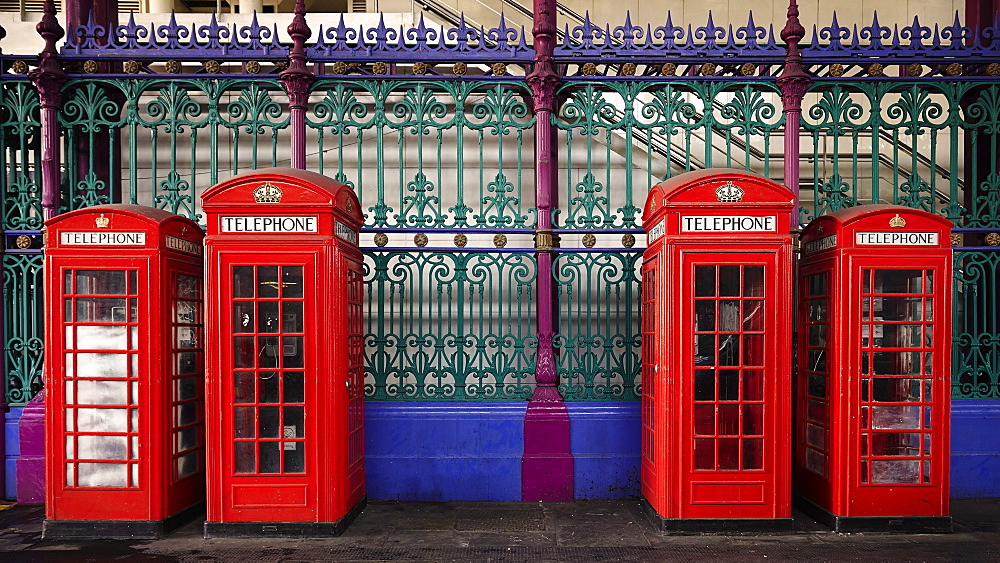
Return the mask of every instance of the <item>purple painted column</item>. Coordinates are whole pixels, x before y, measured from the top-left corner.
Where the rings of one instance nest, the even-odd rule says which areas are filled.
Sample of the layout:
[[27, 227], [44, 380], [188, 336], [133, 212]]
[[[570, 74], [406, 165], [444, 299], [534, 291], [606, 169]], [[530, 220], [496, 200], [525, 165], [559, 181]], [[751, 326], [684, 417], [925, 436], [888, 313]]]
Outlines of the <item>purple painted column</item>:
[[[61, 199], [60, 134], [58, 116], [62, 99], [62, 87], [66, 81], [66, 75], [59, 61], [55, 43], [65, 35], [57, 19], [54, 0], [46, 0], [43, 7], [43, 17], [35, 28], [46, 44], [40, 55], [39, 66], [28, 74], [38, 91], [41, 109], [40, 113], [42, 162], [41, 179], [43, 215], [46, 220], [58, 214]], [[37, 439], [44, 434], [44, 395], [40, 393], [25, 408], [19, 423], [19, 437], [28, 437], [28, 442], [20, 444], [20, 458], [16, 461], [17, 483], [17, 499], [22, 502], [41, 502], [44, 498], [44, 439]]]
[[781, 94], [785, 119], [784, 142], [784, 185], [795, 193], [795, 201], [792, 208], [791, 225], [794, 230], [800, 226], [799, 214], [800, 150], [801, 111], [804, 94], [812, 80], [802, 67], [802, 56], [798, 46], [806, 31], [798, 20], [799, 11], [796, 0], [790, 0], [787, 12], [787, 21], [780, 37], [786, 42], [787, 50], [785, 65], [777, 81]]
[[61, 197], [60, 190], [61, 186], [58, 113], [61, 107], [62, 87], [66, 81], [66, 75], [59, 61], [55, 43], [65, 35], [57, 19], [54, 0], [46, 0], [43, 9], [44, 15], [35, 28], [47, 44], [39, 56], [40, 60], [38, 67], [28, 73], [39, 93], [41, 109], [40, 113], [42, 157], [42, 203], [44, 219], [48, 219], [57, 215]]
[[552, 209], [557, 203], [557, 179], [558, 167], [555, 132], [550, 120], [556, 105], [555, 95], [560, 79], [552, 64], [556, 29], [555, 0], [534, 0], [533, 42], [535, 51], [533, 69], [526, 79], [531, 89], [535, 116], [536, 192], [537, 223], [536, 227], [537, 291], [537, 320], [538, 342], [535, 377], [536, 388], [528, 404], [524, 425], [524, 455], [522, 461], [522, 501], [572, 501], [574, 492], [574, 468], [570, 445], [570, 432], [568, 411], [557, 389], [558, 378], [552, 341], [554, 332], [555, 286], [552, 274], [555, 242], [552, 231]]
[[293, 45], [289, 53], [289, 67], [278, 75], [289, 97], [291, 144], [291, 167], [299, 169], [306, 169], [306, 129], [305, 116], [310, 88], [315, 79], [314, 74], [307, 69], [304, 43], [311, 35], [311, 31], [306, 22], [304, 0], [296, 0], [294, 11], [295, 15], [287, 30], [293, 41]]
[[45, 438], [44, 423], [45, 415], [44, 388], [26, 405], [19, 421], [19, 432], [20, 454], [16, 462], [16, 501], [25, 504], [39, 504], [44, 502], [45, 496]]

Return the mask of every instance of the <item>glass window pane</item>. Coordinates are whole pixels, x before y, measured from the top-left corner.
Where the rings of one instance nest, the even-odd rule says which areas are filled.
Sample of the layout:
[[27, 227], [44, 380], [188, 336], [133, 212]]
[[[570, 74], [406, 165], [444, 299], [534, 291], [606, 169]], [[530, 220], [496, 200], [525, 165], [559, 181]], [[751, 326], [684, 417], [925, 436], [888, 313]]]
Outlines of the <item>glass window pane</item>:
[[198, 382], [196, 377], [183, 377], [175, 380], [175, 401], [181, 401], [193, 399], [199, 396], [198, 391]]
[[304, 407], [300, 406], [287, 406], [283, 408], [284, 421], [283, 432], [283, 438], [305, 438], [304, 427]]
[[279, 285], [278, 276], [278, 266], [258, 266], [257, 271], [258, 279], [257, 296], [264, 298], [274, 298], [278, 297], [278, 291]]
[[282, 332], [289, 333], [297, 333], [303, 331], [303, 302], [299, 301], [292, 301], [282, 303]]
[[763, 370], [743, 370], [743, 401], [759, 401], [763, 400]]
[[733, 300], [721, 300], [719, 303], [719, 319], [718, 323], [720, 332], [739, 332], [741, 327], [739, 301]]
[[284, 469], [284, 473], [304, 473], [305, 469], [304, 456], [305, 442], [291, 442], [287, 441], [283, 443]]
[[277, 333], [280, 329], [279, 316], [278, 312], [279, 306], [277, 301], [262, 301], [258, 303], [258, 322], [257, 331], [260, 333]]
[[715, 439], [694, 439], [694, 469], [699, 470], [713, 470], [716, 468], [715, 461]]
[[85, 297], [76, 299], [77, 319], [78, 322], [92, 322], [123, 323], [128, 322], [126, 303], [126, 299], [122, 298], [107, 298]]
[[764, 362], [764, 340], [765, 336], [762, 334], [746, 334], [742, 336], [743, 342], [743, 356], [742, 365], [750, 367], [757, 366], [763, 366]]
[[827, 376], [823, 375], [811, 374], [808, 377], [808, 387], [807, 394], [810, 396], [823, 399], [827, 398]]
[[695, 265], [695, 296], [700, 297], [711, 297], [716, 295], [716, 267], [713, 265]]
[[764, 405], [753, 404], [743, 405], [743, 434], [751, 436], [763, 435], [764, 427], [763, 423]]
[[128, 432], [128, 409], [122, 408], [80, 408], [76, 410], [77, 429], [81, 432], [91, 432], [124, 433]]
[[235, 473], [255, 473], [255, 468], [256, 455], [255, 446], [255, 442], [235, 442]]
[[109, 378], [128, 378], [128, 359], [127, 354], [119, 353], [76, 353], [76, 369], [74, 375], [78, 377]]
[[819, 426], [811, 424], [806, 424], [806, 443], [809, 445], [821, 450], [825, 450], [825, 441], [826, 443], [825, 429]]
[[760, 331], [764, 330], [764, 301], [752, 300], [744, 301], [743, 320], [743, 331]]
[[695, 435], [714, 435], [715, 431], [715, 404], [700, 404], [695, 406], [694, 410], [695, 422], [695, 426], [694, 431]]
[[252, 333], [256, 327], [254, 321], [255, 315], [253, 302], [245, 302], [235, 301], [233, 305], [234, 316], [233, 319], [234, 324], [233, 333]]
[[196, 303], [188, 301], [175, 301], [175, 323], [194, 324], [198, 322], [197, 308]]
[[695, 302], [695, 331], [710, 332], [716, 330], [715, 323], [715, 300], [699, 300]]
[[76, 327], [76, 348], [84, 350], [126, 350], [128, 345], [128, 326], [89, 326], [85, 325]]
[[123, 405], [128, 404], [128, 382], [123, 380], [115, 381], [83, 380], [78, 380], [76, 384], [76, 403], [83, 405]]
[[282, 351], [284, 358], [283, 366], [287, 368], [300, 368], [304, 367], [303, 350], [302, 344], [303, 340], [302, 336], [290, 337], [282, 337]]
[[879, 405], [871, 407], [872, 428], [877, 429], [915, 429], [920, 427], [920, 406], [896, 405]]
[[872, 434], [872, 456], [897, 456], [914, 457], [920, 455], [920, 445], [921, 433], [894, 433], [881, 432]]
[[746, 297], [762, 297], [764, 294], [764, 265], [749, 265], [743, 267], [743, 273], [744, 277], [743, 284], [743, 295]]
[[182, 375], [193, 374], [197, 372], [197, 352], [177, 352], [175, 354], [177, 366], [176, 367], [176, 375]]
[[128, 463], [78, 463], [78, 477], [77, 486], [84, 487], [124, 487], [128, 486]]
[[303, 266], [282, 266], [282, 294], [285, 299], [294, 298], [302, 298], [304, 294], [303, 291], [304, 287]]
[[177, 476], [178, 479], [191, 475], [199, 471], [199, 456], [197, 452], [191, 452], [177, 458], [176, 462]]
[[76, 293], [85, 294], [127, 295], [126, 276], [126, 272], [123, 270], [81, 270], [76, 272]]
[[256, 367], [257, 354], [254, 344], [254, 337], [237, 337], [233, 339], [234, 352], [233, 365], [234, 368], [251, 368]]
[[880, 402], [920, 402], [921, 384], [922, 380], [918, 379], [884, 378], [875, 378], [872, 383], [872, 400]]
[[283, 399], [285, 403], [304, 403], [304, 372], [286, 372], [284, 375], [284, 382]]
[[816, 274], [808, 276], [808, 296], [823, 296], [827, 294], [826, 284], [827, 278], [827, 272]]
[[235, 416], [234, 425], [236, 438], [255, 438], [255, 419], [254, 417], [255, 411], [254, 407], [235, 407]]
[[259, 454], [258, 458], [259, 464], [259, 473], [279, 473], [281, 457], [280, 450], [280, 442], [274, 441], [270, 442], [259, 442]]
[[920, 475], [920, 460], [872, 460], [871, 464], [872, 478], [873, 483], [881, 484], [896, 483], [918, 483]]
[[923, 270], [915, 269], [903, 269], [899, 270], [891, 269], [877, 269], [874, 273], [876, 291], [879, 293], [895, 293], [899, 294], [914, 293], [923, 293]]
[[715, 370], [700, 369], [695, 371], [695, 387], [694, 392], [696, 401], [715, 401]]
[[826, 340], [826, 333], [827, 325], [808, 325], [808, 336], [807, 345], [815, 347], [824, 347], [827, 345]]
[[276, 438], [280, 437], [279, 430], [279, 407], [260, 407], [258, 411], [259, 415], [259, 435], [263, 438]]
[[732, 296], [735, 297], [741, 295], [741, 282], [740, 273], [741, 267], [738, 265], [721, 265], [719, 268], [719, 296], [724, 297]]
[[736, 470], [740, 468], [739, 459], [739, 448], [741, 440], [737, 439], [718, 439], [718, 470]]
[[234, 298], [251, 298], [255, 296], [254, 273], [254, 266], [235, 266], [233, 269], [233, 294]]
[[723, 401], [735, 401], [739, 400], [739, 389], [740, 385], [739, 376], [739, 370], [733, 369], [727, 369], [725, 370], [719, 370], [718, 375], [719, 383], [718, 400]]
[[128, 445], [127, 436], [122, 435], [118, 436], [103, 436], [81, 435], [77, 437], [78, 459], [111, 460], [122, 460], [127, 458], [128, 450]]
[[740, 419], [740, 405], [736, 404], [723, 404], [718, 406], [718, 435], [732, 436], [739, 435]]
[[810, 322], [823, 322], [827, 320], [827, 299], [812, 299], [807, 301], [808, 309], [807, 320]]
[[748, 470], [758, 470], [763, 469], [763, 447], [764, 443], [763, 439], [742, 439], [743, 447], [743, 469]]
[[262, 403], [279, 403], [279, 389], [280, 377], [279, 372], [271, 371], [261, 372], [258, 379], [258, 401]]
[[695, 366], [710, 366], [715, 365], [715, 343], [716, 339], [715, 335], [707, 334], [695, 335]]
[[720, 337], [718, 365], [723, 366], [736, 366], [740, 365], [740, 359], [739, 346], [740, 340], [738, 335], [725, 335]]

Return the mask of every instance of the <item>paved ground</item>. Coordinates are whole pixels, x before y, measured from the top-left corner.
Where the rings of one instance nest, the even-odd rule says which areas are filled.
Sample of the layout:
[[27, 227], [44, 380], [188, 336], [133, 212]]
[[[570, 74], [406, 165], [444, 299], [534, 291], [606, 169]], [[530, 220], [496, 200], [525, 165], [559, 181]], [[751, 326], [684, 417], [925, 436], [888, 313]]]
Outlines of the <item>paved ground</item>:
[[557, 503], [473, 502], [424, 503], [412, 502], [372, 502], [342, 537], [315, 539], [258, 538], [250, 539], [203, 539], [200, 521], [192, 522], [165, 539], [153, 541], [104, 541], [66, 542], [40, 541], [42, 507], [20, 505], [0, 513], [0, 561], [288, 561], [532, 561], [702, 561], [709, 559], [724, 561], [818, 560], [837, 561], [1000, 561], [1000, 499], [952, 501], [955, 534], [835, 534], [797, 512], [795, 516], [796, 530], [793, 534], [744, 536], [734, 535], [665, 536], [655, 532], [642, 514], [637, 501]]

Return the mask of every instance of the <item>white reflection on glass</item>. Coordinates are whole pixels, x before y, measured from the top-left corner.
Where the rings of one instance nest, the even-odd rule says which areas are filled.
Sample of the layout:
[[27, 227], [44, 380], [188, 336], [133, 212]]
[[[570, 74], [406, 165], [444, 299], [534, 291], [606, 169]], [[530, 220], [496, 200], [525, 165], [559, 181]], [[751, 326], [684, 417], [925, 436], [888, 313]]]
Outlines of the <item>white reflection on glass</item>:
[[127, 346], [127, 327], [123, 326], [78, 326], [76, 332], [76, 349], [88, 349], [125, 350]]
[[123, 433], [128, 431], [128, 420], [127, 409], [121, 408], [80, 408], [76, 410], [76, 418], [78, 431], [83, 432], [119, 432]]
[[81, 435], [77, 437], [78, 439], [78, 453], [80, 459], [115, 460], [125, 459], [127, 455], [127, 436], [105, 436]]
[[124, 487], [128, 485], [128, 464], [124, 463], [78, 463], [78, 470], [79, 477], [78, 486], [85, 487]]
[[127, 358], [125, 354], [115, 353], [77, 353], [76, 369], [72, 375], [76, 377], [115, 378], [126, 378], [128, 374]]
[[[128, 401], [128, 382], [124, 381], [102, 381], [80, 380], [75, 382], [76, 386], [76, 403], [84, 405], [105, 405], [126, 404]], [[74, 382], [69, 382], [68, 385], [72, 386]]]

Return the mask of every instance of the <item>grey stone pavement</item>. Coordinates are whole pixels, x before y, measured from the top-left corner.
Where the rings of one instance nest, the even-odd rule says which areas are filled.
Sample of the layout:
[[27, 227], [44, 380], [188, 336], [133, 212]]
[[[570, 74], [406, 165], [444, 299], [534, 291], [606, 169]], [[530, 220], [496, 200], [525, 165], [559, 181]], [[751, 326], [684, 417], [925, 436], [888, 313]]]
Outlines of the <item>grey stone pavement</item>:
[[164, 539], [109, 541], [42, 541], [40, 537], [43, 515], [43, 507], [18, 505], [0, 512], [0, 562], [38, 561], [339, 561], [533, 561], [776, 561], [1000, 561], [1000, 499], [953, 500], [954, 534], [835, 534], [799, 512], [795, 513], [796, 532], [783, 535], [720, 535], [674, 536], [657, 533], [643, 515], [637, 501], [590, 501], [571, 503], [470, 502], [372, 502], [343, 536], [324, 538], [262, 538], [203, 539], [201, 520], [191, 522]]

